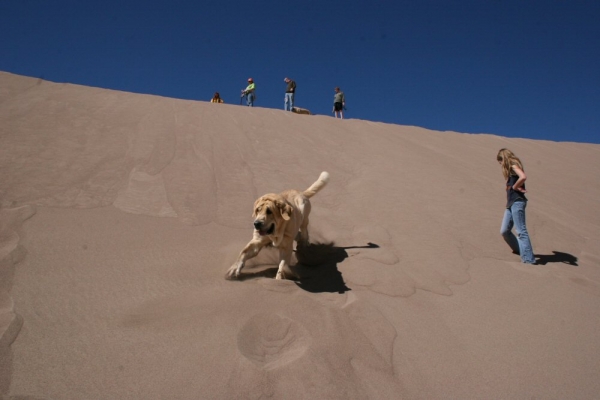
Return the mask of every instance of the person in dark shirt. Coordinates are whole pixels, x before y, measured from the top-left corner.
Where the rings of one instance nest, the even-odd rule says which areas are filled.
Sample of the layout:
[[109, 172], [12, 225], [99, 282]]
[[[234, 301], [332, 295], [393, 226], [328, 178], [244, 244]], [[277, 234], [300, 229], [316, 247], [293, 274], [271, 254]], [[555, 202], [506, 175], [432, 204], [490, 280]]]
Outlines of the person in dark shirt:
[[295, 81], [290, 79], [291, 78], [286, 77], [283, 81], [287, 83], [284, 102], [284, 110], [288, 111], [292, 111], [292, 110], [294, 106], [294, 100], [296, 88], [296, 84]]
[[341, 88], [337, 87], [333, 90], [335, 91], [334, 100], [334, 106], [332, 111], [337, 119], [339, 113], [340, 118], [343, 119], [343, 111], [345, 108], [345, 98], [344, 93], [339, 89]]
[[[526, 224], [525, 210], [527, 203], [525, 183], [527, 177], [520, 159], [509, 150], [504, 148], [499, 150], [497, 157], [497, 161], [501, 165], [506, 184], [507, 201], [500, 232], [506, 242], [515, 254], [519, 254], [523, 263], [536, 264], [536, 262]], [[517, 233], [517, 238], [512, 232], [513, 225]]]

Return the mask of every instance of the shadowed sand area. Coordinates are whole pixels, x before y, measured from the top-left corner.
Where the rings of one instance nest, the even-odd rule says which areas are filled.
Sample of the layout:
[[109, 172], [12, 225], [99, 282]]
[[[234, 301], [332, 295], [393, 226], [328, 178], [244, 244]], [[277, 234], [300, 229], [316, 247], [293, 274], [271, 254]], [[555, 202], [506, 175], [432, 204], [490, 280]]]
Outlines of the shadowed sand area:
[[[55, 83], [0, 72], [0, 395], [8, 399], [367, 399], [531, 399], [593, 399], [600, 393], [600, 202], [600, 145], [512, 139], [486, 134], [472, 135], [325, 116], [303, 116], [278, 110], [196, 102]], [[252, 205], [258, 196], [291, 188], [305, 190], [323, 171], [330, 172], [330, 184], [312, 199], [311, 245], [296, 258], [300, 281], [275, 281], [276, 254], [268, 249], [249, 264], [241, 281], [225, 281], [224, 274], [252, 233]], [[505, 200], [502, 175], [494, 156], [501, 147], [511, 148], [524, 162], [528, 177], [528, 227], [540, 265], [524, 265], [506, 246], [499, 231]]]

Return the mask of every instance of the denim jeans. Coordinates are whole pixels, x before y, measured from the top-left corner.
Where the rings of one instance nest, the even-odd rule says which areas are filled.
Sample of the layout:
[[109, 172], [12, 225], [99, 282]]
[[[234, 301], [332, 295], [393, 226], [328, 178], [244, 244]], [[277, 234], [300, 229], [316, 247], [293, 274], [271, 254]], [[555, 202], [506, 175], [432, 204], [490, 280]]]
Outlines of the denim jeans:
[[294, 93], [285, 93], [285, 99], [284, 106], [284, 110], [288, 111], [292, 111], [293, 106], [294, 102]]
[[[535, 258], [526, 225], [525, 209], [527, 204], [526, 201], [515, 201], [511, 207], [505, 210], [500, 232], [506, 242], [515, 253], [519, 254], [523, 263], [535, 263]], [[512, 232], [513, 225], [517, 234], [517, 238]]]
[[247, 104], [249, 107], [253, 107], [254, 99], [255, 97], [253, 92], [249, 93], [247, 93], [246, 98]]

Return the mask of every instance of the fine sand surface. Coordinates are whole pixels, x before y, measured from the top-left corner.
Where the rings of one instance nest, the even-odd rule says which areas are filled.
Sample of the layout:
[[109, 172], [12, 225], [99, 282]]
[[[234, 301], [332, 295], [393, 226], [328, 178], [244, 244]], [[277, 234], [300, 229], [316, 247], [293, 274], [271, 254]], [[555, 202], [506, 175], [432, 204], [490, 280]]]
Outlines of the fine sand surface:
[[[195, 102], [71, 85], [0, 73], [0, 399], [598, 399], [600, 386], [600, 146], [455, 133], [326, 116], [304, 116], [277, 110]], [[252, 203], [260, 195], [292, 188], [304, 191], [323, 171], [330, 172], [330, 183], [312, 199], [311, 246], [295, 265], [300, 281], [275, 281], [276, 253], [268, 249], [248, 265], [243, 281], [225, 281], [224, 274], [252, 233]], [[494, 156], [501, 147], [509, 147], [523, 160], [528, 177], [528, 228], [541, 265], [524, 265], [498, 234], [505, 201], [503, 176]]]

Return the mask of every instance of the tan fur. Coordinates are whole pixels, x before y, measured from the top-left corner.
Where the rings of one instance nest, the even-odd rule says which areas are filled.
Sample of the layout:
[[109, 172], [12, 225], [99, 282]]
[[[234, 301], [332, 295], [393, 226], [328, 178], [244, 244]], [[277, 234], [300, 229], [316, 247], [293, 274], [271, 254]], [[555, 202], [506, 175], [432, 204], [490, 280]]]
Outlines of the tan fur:
[[292, 274], [289, 267], [293, 251], [293, 240], [297, 241], [299, 245], [306, 245], [310, 241], [307, 229], [311, 207], [309, 199], [324, 187], [330, 178], [328, 172], [322, 172], [318, 180], [302, 193], [296, 190], [287, 190], [279, 194], [267, 194], [256, 200], [253, 211], [254, 227], [253, 237], [241, 252], [236, 261], [229, 269], [226, 275], [226, 279], [235, 279], [239, 277], [246, 261], [256, 256], [264, 246], [271, 244], [279, 250], [279, 265], [276, 279], [283, 279]]
[[311, 115], [311, 112], [307, 109], [305, 109], [297, 107], [293, 107], [291, 111], [298, 114]]

